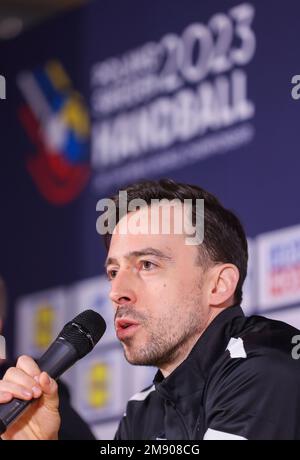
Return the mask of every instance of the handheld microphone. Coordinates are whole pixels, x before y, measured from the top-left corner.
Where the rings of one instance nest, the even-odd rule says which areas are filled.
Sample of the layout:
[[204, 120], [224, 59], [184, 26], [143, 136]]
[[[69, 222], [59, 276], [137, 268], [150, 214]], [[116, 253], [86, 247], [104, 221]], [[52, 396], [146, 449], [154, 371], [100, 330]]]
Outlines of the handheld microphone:
[[[40, 369], [46, 372], [55, 380], [59, 377], [77, 361], [89, 353], [99, 341], [106, 329], [106, 324], [101, 315], [92, 310], [86, 310], [78, 315], [71, 321], [66, 324], [56, 339], [37, 362]], [[0, 435], [5, 432], [9, 424], [11, 424], [35, 399], [25, 401], [18, 398], [13, 398], [9, 403], [0, 404]]]

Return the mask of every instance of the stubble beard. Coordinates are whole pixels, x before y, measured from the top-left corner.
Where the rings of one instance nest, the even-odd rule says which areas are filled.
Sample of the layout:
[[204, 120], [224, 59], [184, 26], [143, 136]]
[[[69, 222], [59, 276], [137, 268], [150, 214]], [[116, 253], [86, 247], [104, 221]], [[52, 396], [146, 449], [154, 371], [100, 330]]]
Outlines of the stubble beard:
[[[136, 365], [162, 367], [172, 363], [181, 355], [187, 355], [194, 344], [196, 340], [202, 333], [204, 326], [204, 320], [201, 307], [196, 301], [199, 297], [194, 295], [190, 300], [194, 305], [189, 304], [189, 313], [184, 319], [182, 316], [182, 306], [178, 305], [169, 310], [174, 313], [173, 319], [170, 319], [170, 314], [156, 320], [152, 318], [147, 318], [140, 326], [146, 331], [147, 337], [143, 344], [139, 346], [138, 339], [138, 335], [139, 331], [137, 331], [137, 337], [128, 338], [123, 340], [122, 343], [126, 360], [131, 364]], [[190, 308], [193, 306], [197, 308]]]

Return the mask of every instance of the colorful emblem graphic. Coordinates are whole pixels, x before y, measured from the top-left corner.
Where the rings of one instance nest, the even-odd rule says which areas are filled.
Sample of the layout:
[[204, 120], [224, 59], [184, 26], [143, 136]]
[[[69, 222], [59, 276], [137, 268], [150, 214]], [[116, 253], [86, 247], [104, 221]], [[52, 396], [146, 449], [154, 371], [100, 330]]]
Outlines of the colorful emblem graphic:
[[24, 72], [18, 75], [17, 83], [26, 102], [20, 107], [19, 112], [20, 119], [31, 141], [36, 147], [36, 151], [27, 156], [27, 167], [38, 189], [47, 201], [55, 205], [64, 205], [75, 199], [81, 192], [87, 183], [90, 175], [90, 168], [88, 158], [88, 145], [90, 129], [90, 123], [87, 109], [81, 95], [73, 89], [72, 84], [62, 65], [57, 61], [49, 61], [43, 68], [39, 68], [31, 72]]

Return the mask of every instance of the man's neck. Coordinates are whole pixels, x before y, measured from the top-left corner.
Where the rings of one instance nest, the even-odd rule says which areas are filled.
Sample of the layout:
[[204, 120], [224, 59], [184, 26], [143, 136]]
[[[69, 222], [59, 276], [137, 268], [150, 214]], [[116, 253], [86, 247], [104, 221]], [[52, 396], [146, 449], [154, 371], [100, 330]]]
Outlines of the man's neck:
[[189, 355], [192, 349], [197, 342], [204, 331], [199, 335], [195, 336], [194, 335], [193, 339], [183, 345], [182, 345], [180, 350], [172, 360], [172, 362], [169, 362], [159, 368], [164, 378], [168, 377]]
[[213, 309], [211, 312], [205, 325], [200, 332], [194, 335], [181, 346], [177, 354], [173, 357], [171, 361], [160, 366], [159, 368], [164, 378], [168, 377], [189, 355], [191, 351], [204, 332], [211, 323], [215, 318], [215, 317], [228, 307]]

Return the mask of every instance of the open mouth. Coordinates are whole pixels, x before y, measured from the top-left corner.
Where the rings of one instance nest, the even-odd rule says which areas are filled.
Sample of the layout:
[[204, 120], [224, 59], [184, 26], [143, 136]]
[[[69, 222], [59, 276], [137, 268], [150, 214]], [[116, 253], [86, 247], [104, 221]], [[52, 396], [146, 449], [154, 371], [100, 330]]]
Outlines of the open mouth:
[[132, 325], [132, 323], [124, 323], [126, 324], [122, 324], [121, 327], [123, 329], [125, 329]]
[[116, 320], [116, 325], [117, 329], [120, 328], [125, 329], [133, 325], [138, 325], [138, 323], [129, 319], [125, 318], [121, 318]]
[[121, 318], [123, 319], [117, 319], [116, 322], [116, 330], [117, 336], [120, 340], [123, 338], [131, 336], [136, 330], [138, 328], [139, 324], [139, 323], [130, 320], [125, 318]]

